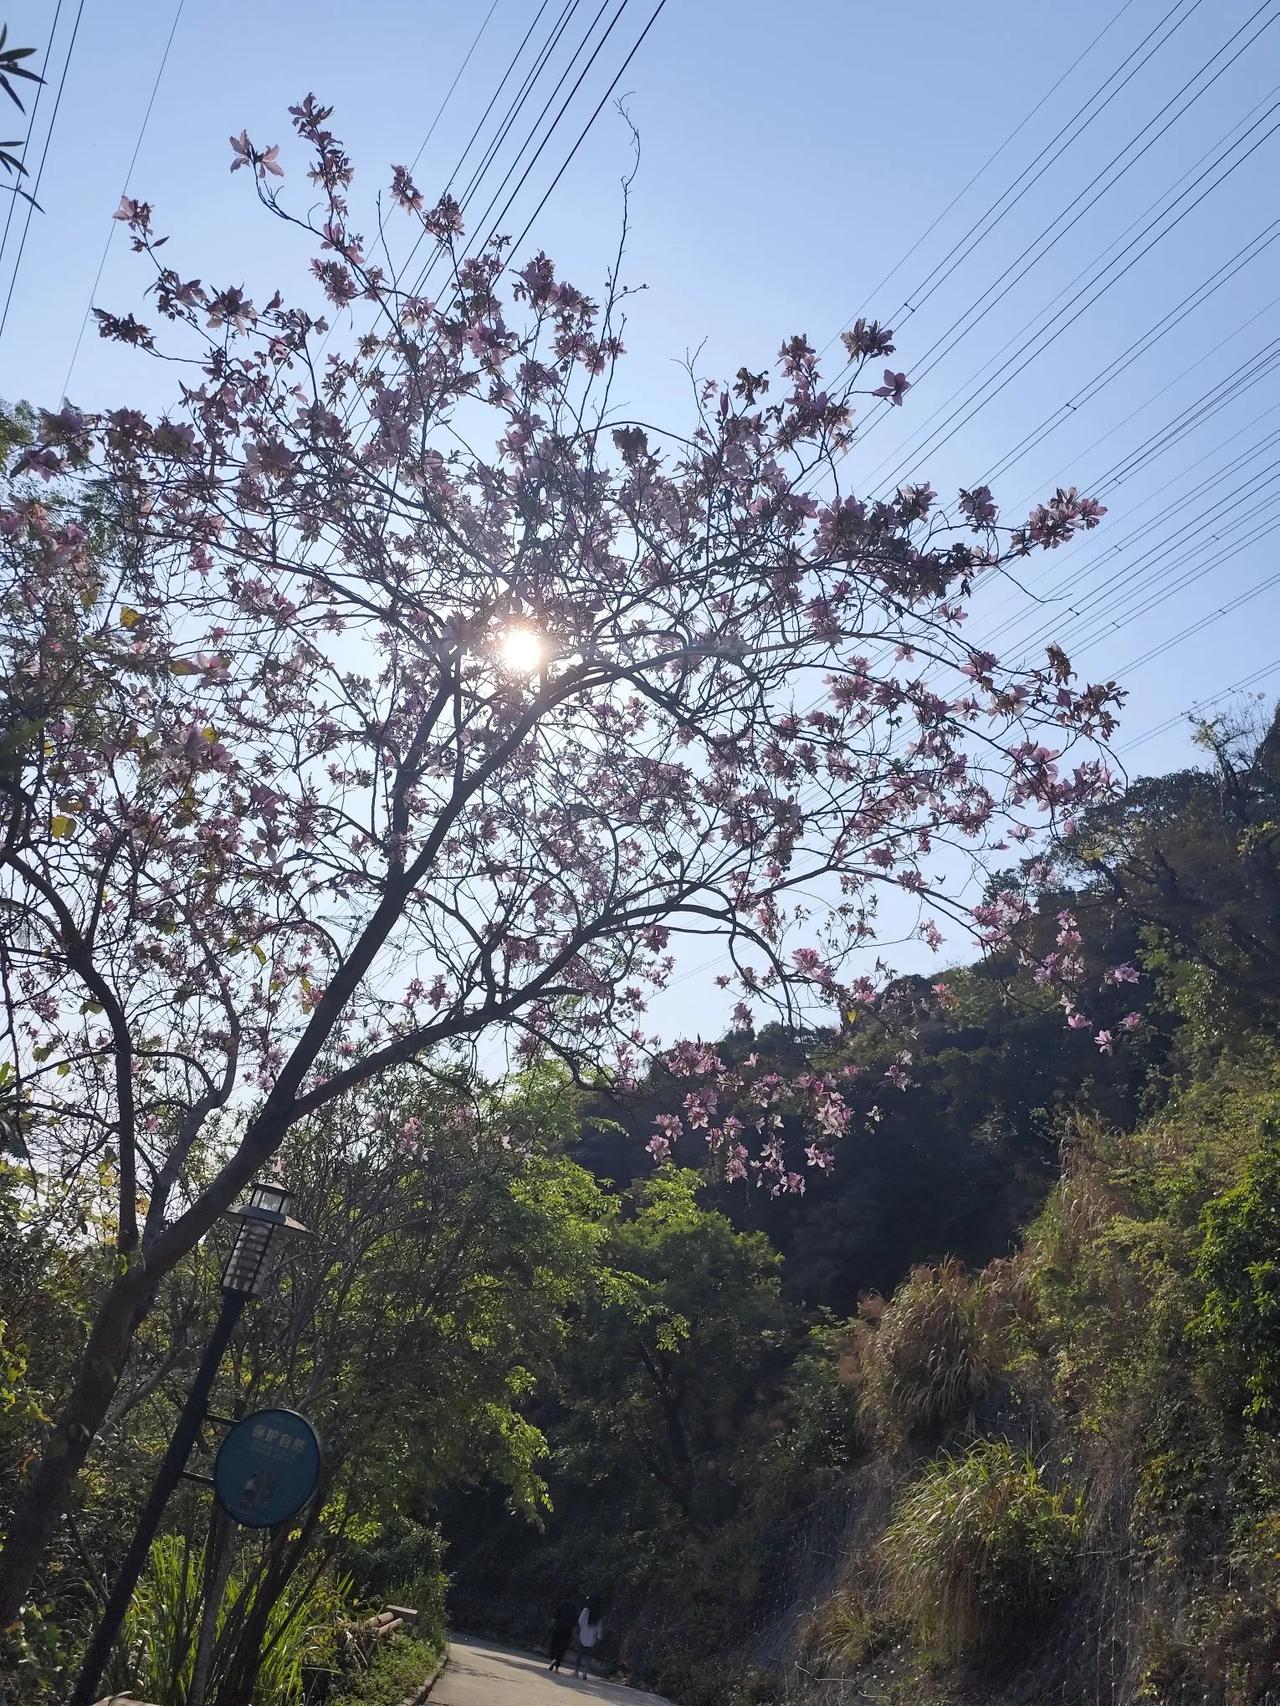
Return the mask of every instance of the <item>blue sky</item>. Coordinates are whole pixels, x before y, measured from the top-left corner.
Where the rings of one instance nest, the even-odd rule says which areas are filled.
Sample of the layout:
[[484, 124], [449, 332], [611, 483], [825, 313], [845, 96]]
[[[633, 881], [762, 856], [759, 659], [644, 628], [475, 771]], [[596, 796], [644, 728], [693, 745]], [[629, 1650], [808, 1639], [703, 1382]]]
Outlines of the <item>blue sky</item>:
[[[1264, 247], [1276, 210], [1280, 22], [1265, 30], [1112, 186], [1110, 178], [1280, 7], [1279, 0], [1083, 0], [1071, 9], [993, 1], [903, 0], [894, 8], [820, 0], [670, 0], [620, 83], [643, 143], [625, 274], [648, 289], [632, 303], [623, 391], [639, 412], [679, 425], [688, 404], [676, 358], [705, 341], [704, 371], [764, 366], [784, 336], [803, 330], [819, 348], [864, 309], [899, 328], [897, 364], [917, 379], [904, 408], [874, 419], [844, 473], [855, 488], [927, 476], [943, 495], [979, 479], [1046, 421], [1053, 429], [992, 483], [1011, 508], [1065, 480], [1089, 489], [1189, 408], [1184, 434], [1107, 489], [1108, 521], [1081, 548], [1030, 564], [1028, 584], [1051, 604], [997, 586], [975, 610], [969, 631], [1015, 657], [1051, 626], [1088, 677], [1121, 675], [1132, 693], [1119, 747], [1256, 671], [1260, 690], [1280, 691], [1280, 583], [1219, 614], [1279, 570], [1268, 524], [1280, 496], [1280, 348], [1280, 240]], [[305, 254], [251, 202], [245, 173], [230, 176], [229, 132], [290, 146], [286, 107], [310, 89], [330, 103], [369, 193], [417, 152], [490, 4], [366, 0], [358, 9], [329, 0], [186, 0], [129, 190], [153, 202], [181, 271], [264, 294], [298, 276]], [[86, 1], [0, 351], [0, 395], [50, 403], [59, 396], [175, 9], [175, 0]], [[615, 247], [628, 133], [607, 107], [531, 233], [583, 288], [597, 288]], [[538, 1], [499, 0], [415, 173], [428, 193], [442, 187]], [[1170, 37], [1028, 192], [971, 250], [945, 260], [983, 212], [1161, 19]], [[1087, 302], [1110, 244], [1123, 277], [944, 442], [918, 444], [1010, 342], [1015, 350], [1059, 297]], [[520, 230], [656, 2], [632, 0], [509, 216]], [[164, 371], [87, 334], [69, 388], [82, 404], [164, 404]], [[1087, 383], [1244, 248], [1238, 272], [1094, 397]], [[96, 301], [135, 310], [145, 275], [115, 231]], [[64, 0], [29, 160], [34, 170], [79, 0]], [[44, 47], [55, 10], [48, 0], [12, 0], [4, 9], [12, 39]], [[1168, 769], [1189, 753], [1185, 722], [1129, 753], [1133, 768]], [[897, 273], [875, 287], [1041, 99], [1044, 103]], [[987, 290], [1009, 290], [940, 360], [927, 353]], [[1077, 195], [1058, 242], [1019, 280], [1023, 253]], [[2, 307], [25, 214], [19, 210], [0, 261]], [[1159, 231], [1209, 191], [1140, 259], [1143, 226]], [[598, 6], [587, 0], [565, 38], [576, 37]], [[1052, 87], [1107, 24], [1106, 32], [1056, 89]], [[1191, 185], [1160, 223], [1160, 206]], [[1217, 188], [1215, 178], [1257, 144]], [[1162, 656], [1142, 657], [1186, 631]]]

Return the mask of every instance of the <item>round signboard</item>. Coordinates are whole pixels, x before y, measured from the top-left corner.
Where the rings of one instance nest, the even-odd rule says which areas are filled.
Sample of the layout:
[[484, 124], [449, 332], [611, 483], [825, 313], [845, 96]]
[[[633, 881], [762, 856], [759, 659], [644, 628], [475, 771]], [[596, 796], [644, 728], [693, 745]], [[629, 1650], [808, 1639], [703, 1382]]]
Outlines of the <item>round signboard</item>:
[[315, 1492], [320, 1475], [321, 1455], [318, 1438], [310, 1422], [300, 1414], [283, 1409], [264, 1409], [246, 1416], [231, 1429], [220, 1446], [214, 1465], [215, 1494], [219, 1504], [238, 1524], [262, 1529], [284, 1522], [302, 1509]]

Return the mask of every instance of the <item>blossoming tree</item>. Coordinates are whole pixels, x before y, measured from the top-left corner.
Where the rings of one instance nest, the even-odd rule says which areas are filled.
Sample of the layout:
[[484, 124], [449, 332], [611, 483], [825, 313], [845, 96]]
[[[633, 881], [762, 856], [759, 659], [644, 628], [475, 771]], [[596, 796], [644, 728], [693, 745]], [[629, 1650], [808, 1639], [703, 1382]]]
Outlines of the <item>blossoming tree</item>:
[[[153, 1289], [274, 1154], [291, 1124], [384, 1070], [501, 1032], [524, 1051], [626, 1076], [646, 1054], [645, 997], [665, 984], [681, 937], [718, 936], [727, 945], [744, 1012], [761, 1003], [866, 1001], [878, 891], [896, 888], [936, 942], [932, 912], [966, 913], [936, 868], [947, 846], [980, 856], [990, 843], [1090, 801], [1107, 783], [1095, 744], [1113, 728], [1114, 685], [1078, 687], [1061, 653], [1018, 673], [966, 645], [961, 627], [971, 586], [1009, 557], [1058, 545], [1102, 512], [1069, 490], [1006, 530], [985, 488], [945, 512], [925, 485], [868, 503], [841, 489], [859, 392], [902, 403], [890, 330], [862, 321], [845, 337], [848, 366], [825, 387], [808, 341], [790, 338], [773, 370], [691, 385], [690, 429], [672, 434], [614, 412], [610, 390], [622, 347], [626, 293], [614, 276], [600, 304], [499, 240], [469, 244], [451, 199], [430, 206], [399, 167], [389, 197], [439, 261], [443, 285], [430, 299], [393, 265], [379, 207], [376, 247], [351, 228], [349, 159], [311, 96], [292, 112], [322, 211], [303, 219], [278, 199], [279, 151], [232, 142], [266, 209], [319, 245], [297, 302], [186, 277], [171, 265], [147, 204], [126, 200], [118, 213], [153, 272], [154, 321], [98, 311], [101, 334], [179, 365], [169, 414], [51, 412], [6, 476], [0, 519], [0, 659], [6, 699], [0, 741], [0, 936], [8, 1120], [46, 1173], [101, 1167], [114, 1182], [117, 1261], [44, 1455], [31, 1469], [0, 1566], [0, 1624], [12, 1617], [87, 1453]], [[837, 1088], [820, 1074], [758, 1089], [759, 1126], [718, 1123], [714, 1061], [695, 1048], [673, 1058], [695, 1077], [688, 1119], [730, 1169], [793, 1184], [775, 1129], [784, 1095], [810, 1106], [816, 1164], [844, 1120]], [[350, 310], [373, 328], [341, 352], [322, 315]], [[232, 1137], [202, 1166], [211, 1120]]]

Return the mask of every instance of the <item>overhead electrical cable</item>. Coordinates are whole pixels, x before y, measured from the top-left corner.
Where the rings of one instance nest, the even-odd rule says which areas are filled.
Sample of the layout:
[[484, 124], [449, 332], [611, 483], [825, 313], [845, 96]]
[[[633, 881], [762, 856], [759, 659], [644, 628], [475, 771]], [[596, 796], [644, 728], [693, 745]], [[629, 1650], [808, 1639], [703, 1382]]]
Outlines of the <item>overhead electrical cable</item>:
[[[36, 82], [22, 152], [24, 166], [26, 153], [34, 134], [42, 94], [47, 84], [47, 78], [41, 78]], [[16, 187], [11, 185], [3, 231], [0, 235], [0, 263], [7, 247], [16, 207], [23, 196], [13, 192]], [[46, 49], [44, 61], [47, 68], [52, 62], [52, 55], [62, 11], [63, 0], [57, 0]]]
[[[121, 199], [127, 195], [166, 67], [175, 36], [184, 8], [185, 0], [178, 0], [173, 19], [136, 138], [121, 191]], [[80, 321], [75, 342], [61, 390], [64, 400], [68, 392], [96, 295], [103, 273], [117, 222], [114, 217], [108, 222], [107, 232], [89, 295], [89, 300]]]
[[[1002, 192], [912, 291], [908, 292], [893, 319], [896, 330], [932, 296], [944, 278], [951, 278], [980, 242], [984, 241], [1066, 150], [1078, 139], [1199, 7], [1203, 0], [1192, 0], [1185, 11], [1186, 0], [1177, 0], [1169, 9]], [[1136, 58], [1138, 62], [1092, 113], [1088, 110]], [[1170, 20], [1176, 20], [1154, 47], [1148, 46]], [[1080, 119], [1079, 129], [1069, 134]], [[1064, 136], [1067, 140], [1057, 149]]]
[[[1030, 339], [932, 433], [899, 461], [880, 489], [891, 488], [895, 482], [909, 477], [925, 454], [935, 454], [1018, 377], [1191, 214], [1202, 202], [1215, 192], [1280, 129], [1280, 99], [1178, 196], [1181, 201], [1221, 166], [1219, 173], [1160, 230], [1154, 229], [1177, 205], [1177, 201], [1157, 217], [1053, 317], [1062, 322], [1046, 337], [1053, 320]], [[1236, 160], [1224, 165], [1228, 155], [1265, 123], [1267, 127]], [[1137, 251], [1109, 279], [1104, 276], [1135, 247]]]
[[[1036, 103], [951, 199], [925, 230], [871, 290], [865, 302], [840, 330], [846, 330], [873, 305], [880, 292], [918, 250], [938, 226], [988, 170], [1098, 44], [1106, 36], [1135, 0], [1125, 0], [1119, 9], [1045, 92]], [[833, 346], [840, 335], [837, 331], [819, 353], [823, 355]]]
[[60, 76], [48, 130], [45, 135], [39, 163], [29, 194], [31, 199], [27, 201], [23, 228], [3, 310], [0, 314], [0, 340], [6, 327], [31, 225], [32, 217], [57, 120], [84, 9], [85, 0], [80, 0]]
[[[1264, 2], [1176, 92], [1039, 233], [959, 317], [920, 355], [913, 371], [913, 385], [918, 385], [1052, 250], [1076, 223], [1080, 204], [1110, 173], [1114, 173], [1083, 210], [1089, 213], [1226, 72], [1280, 16], [1274, 0]], [[1259, 27], [1178, 110], [1169, 117], [1127, 161], [1124, 157], [1201, 77], [1263, 11], [1271, 13]]]

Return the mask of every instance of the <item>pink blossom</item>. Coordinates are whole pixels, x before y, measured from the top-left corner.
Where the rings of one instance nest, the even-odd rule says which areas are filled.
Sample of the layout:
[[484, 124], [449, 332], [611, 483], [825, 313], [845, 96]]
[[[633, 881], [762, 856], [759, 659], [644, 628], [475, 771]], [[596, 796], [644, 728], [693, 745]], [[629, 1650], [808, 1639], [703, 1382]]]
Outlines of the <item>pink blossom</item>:
[[959, 502], [961, 510], [975, 531], [993, 526], [997, 518], [998, 511], [990, 490], [987, 486], [981, 485], [971, 490], [961, 490]]
[[424, 198], [414, 184], [409, 172], [405, 167], [398, 165], [393, 168], [391, 192], [393, 198], [399, 206], [407, 211], [419, 212], [423, 206]]
[[886, 368], [884, 372], [883, 383], [873, 391], [872, 395], [881, 399], [887, 399], [893, 406], [900, 406], [906, 391], [911, 385], [904, 372], [897, 372]]
[[893, 332], [890, 328], [882, 327], [876, 322], [858, 318], [851, 329], [840, 335], [850, 362], [887, 355], [894, 352]]

